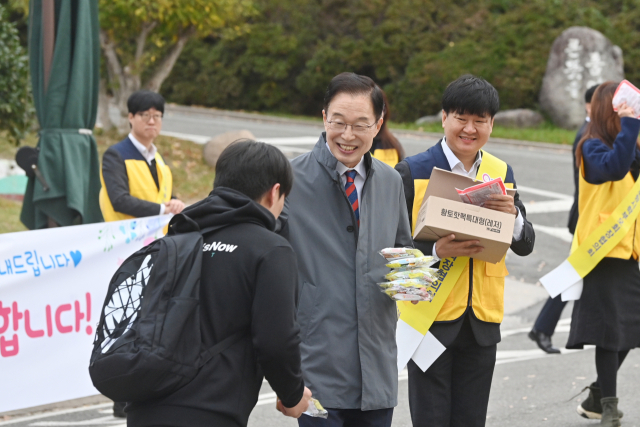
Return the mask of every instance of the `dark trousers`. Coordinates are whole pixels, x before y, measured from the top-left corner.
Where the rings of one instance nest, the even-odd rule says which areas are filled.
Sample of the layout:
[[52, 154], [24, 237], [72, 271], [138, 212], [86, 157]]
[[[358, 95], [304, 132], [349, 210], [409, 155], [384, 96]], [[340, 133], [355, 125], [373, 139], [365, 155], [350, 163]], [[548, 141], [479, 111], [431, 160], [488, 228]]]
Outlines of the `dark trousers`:
[[303, 414], [298, 420], [299, 427], [390, 427], [392, 422], [393, 408], [367, 411], [363, 411], [359, 409], [333, 409], [325, 408], [329, 414], [328, 419], [318, 418], [311, 417]]
[[493, 373], [495, 365], [497, 348], [495, 344], [484, 348], [477, 343], [469, 322], [466, 318], [458, 335], [441, 356], [424, 372], [411, 360], [408, 365], [409, 381], [409, 399], [412, 422], [414, 427], [485, 427], [487, 409]]
[[563, 310], [567, 302], [561, 300], [561, 295], [559, 295], [554, 298], [548, 298], [540, 313], [534, 325], [534, 329], [539, 332], [541, 332], [549, 336], [553, 335], [558, 322], [561, 316]]

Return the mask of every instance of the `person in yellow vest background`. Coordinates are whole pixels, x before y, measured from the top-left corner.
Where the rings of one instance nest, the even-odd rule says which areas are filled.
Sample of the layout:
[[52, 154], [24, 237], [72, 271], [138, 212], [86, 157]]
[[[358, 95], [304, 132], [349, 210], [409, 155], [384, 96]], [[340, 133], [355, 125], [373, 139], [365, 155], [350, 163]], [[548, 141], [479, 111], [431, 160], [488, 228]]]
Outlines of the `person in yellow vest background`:
[[373, 143], [369, 151], [370, 151], [371, 156], [393, 167], [398, 163], [405, 158], [405, 154], [404, 149], [399, 141], [390, 131], [387, 125], [387, 123], [390, 113], [388, 100], [386, 94], [381, 90], [384, 102], [383, 107], [383, 123], [378, 133], [373, 139]]
[[115, 221], [134, 218], [172, 213], [177, 214], [181, 212], [186, 204], [172, 196], [172, 174], [153, 142], [161, 131], [165, 100], [161, 95], [152, 91], [141, 90], [132, 94], [127, 101], [131, 131], [125, 139], [110, 147], [103, 155], [101, 173], [102, 187], [99, 198], [100, 205], [105, 221]]
[[[131, 131], [125, 139], [107, 149], [102, 158], [101, 177], [102, 187], [99, 196], [100, 209], [106, 222], [171, 213], [178, 214], [184, 209], [185, 205], [182, 201], [172, 197], [172, 174], [153, 142], [161, 131], [165, 100], [161, 95], [152, 91], [141, 90], [132, 94], [127, 101]], [[125, 403], [115, 402], [113, 408], [115, 417], [126, 417], [124, 410]]]
[[[504, 309], [504, 278], [508, 274], [504, 259], [496, 265], [477, 260], [472, 257], [483, 250], [478, 241], [457, 241], [453, 233], [434, 242], [414, 241], [415, 247], [439, 260], [454, 257], [469, 257], [465, 267], [429, 330], [447, 349], [424, 373], [412, 360], [408, 362], [410, 414], [414, 426], [463, 427], [476, 427], [485, 426], [490, 391]], [[448, 85], [443, 95], [442, 106], [442, 122], [445, 136], [434, 146], [422, 153], [407, 158], [397, 165], [396, 169], [402, 177], [410, 222], [413, 229], [433, 167], [478, 179], [478, 175], [489, 174], [492, 180], [500, 176], [508, 188], [516, 188], [513, 169], [501, 160], [482, 150], [492, 131], [494, 117], [499, 108], [499, 98], [496, 89], [484, 79], [466, 74]], [[483, 207], [516, 215], [511, 248], [517, 255], [526, 256], [533, 251], [535, 235], [532, 225], [526, 218], [524, 206], [516, 192], [515, 196], [497, 195]]]
[[[583, 289], [580, 299], [575, 302], [572, 316], [570, 333], [566, 347], [570, 349], [582, 349], [584, 345], [596, 345], [595, 361], [598, 378], [596, 382], [600, 389], [602, 410], [601, 426], [620, 426], [621, 413], [617, 408], [617, 371], [630, 350], [640, 345], [640, 273], [638, 262], [640, 251], [640, 226], [634, 217], [634, 222], [631, 228], [618, 244], [583, 278]], [[579, 169], [578, 218], [575, 234], [578, 246], [606, 220], [632, 190], [640, 172], [640, 154], [638, 136], [640, 129], [640, 120], [636, 119], [638, 113], [624, 103], [617, 107], [617, 113], [613, 110], [612, 101], [618, 82], [605, 82], [597, 88], [592, 98], [591, 119], [576, 149], [576, 164]], [[593, 406], [589, 400], [594, 398], [591, 392], [586, 401], [578, 407], [578, 413], [587, 418], [597, 418], [584, 409]]]

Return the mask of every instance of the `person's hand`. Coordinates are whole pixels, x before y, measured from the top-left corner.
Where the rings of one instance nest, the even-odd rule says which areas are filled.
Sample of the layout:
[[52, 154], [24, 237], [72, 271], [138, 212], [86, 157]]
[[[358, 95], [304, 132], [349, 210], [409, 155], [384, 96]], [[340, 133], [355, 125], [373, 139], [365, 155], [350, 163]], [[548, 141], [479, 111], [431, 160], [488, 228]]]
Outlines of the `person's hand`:
[[514, 204], [514, 197], [509, 195], [491, 194], [491, 200], [485, 202], [483, 207], [494, 210], [512, 214], [517, 215], [518, 211]]
[[291, 408], [286, 408], [278, 398], [277, 402], [276, 409], [285, 415], [291, 417], [295, 418], [299, 418], [303, 413], [307, 411], [309, 406], [309, 402], [312, 396], [311, 391], [305, 386], [303, 395], [299, 403], [295, 407]]
[[479, 246], [479, 240], [473, 240], [457, 242], [454, 242], [455, 236], [454, 234], [450, 234], [439, 239], [434, 246], [438, 257], [442, 259], [446, 258], [462, 256], [470, 257], [484, 250], [483, 246]]
[[165, 203], [166, 208], [165, 209], [165, 213], [177, 214], [181, 213], [185, 206], [184, 202], [178, 199], [172, 199], [168, 201], [170, 202]]
[[627, 105], [626, 102], [623, 102], [617, 106], [617, 114], [618, 114], [620, 118], [625, 117], [631, 117], [635, 119], [636, 115], [633, 108]]

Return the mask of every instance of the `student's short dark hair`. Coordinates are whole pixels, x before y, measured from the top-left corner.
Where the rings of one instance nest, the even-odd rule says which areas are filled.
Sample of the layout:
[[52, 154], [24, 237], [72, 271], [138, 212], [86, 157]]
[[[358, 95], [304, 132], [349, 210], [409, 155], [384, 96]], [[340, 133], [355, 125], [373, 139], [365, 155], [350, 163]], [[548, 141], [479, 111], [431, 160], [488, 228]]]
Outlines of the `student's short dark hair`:
[[499, 109], [500, 105], [498, 92], [490, 83], [483, 79], [472, 75], [467, 74], [460, 77], [448, 85], [443, 95], [442, 102], [442, 108], [445, 113], [472, 114], [484, 117], [488, 115], [493, 118]]
[[288, 196], [292, 188], [293, 182], [293, 172], [289, 161], [279, 149], [269, 144], [248, 139], [242, 139], [233, 142], [222, 152], [216, 164], [215, 171], [214, 188], [221, 187], [227, 187], [243, 193], [254, 201], [259, 201], [275, 184], [280, 183], [280, 195]]
[[584, 94], [585, 99], [585, 103], [591, 103], [595, 90], [598, 88], [599, 84], [597, 84], [592, 86], [585, 91], [585, 96]]
[[374, 114], [377, 121], [382, 115], [384, 108], [384, 97], [382, 91], [376, 83], [370, 78], [366, 76], [360, 75], [350, 72], [343, 72], [332, 79], [327, 88], [324, 98], [323, 108], [327, 113], [330, 103], [334, 97], [341, 93], [347, 93], [351, 95], [369, 95], [373, 106]]
[[128, 112], [134, 115], [140, 112], [148, 111], [150, 108], [154, 108], [164, 114], [165, 99], [160, 94], [147, 90], [140, 90], [135, 92], [128, 98], [127, 102]]

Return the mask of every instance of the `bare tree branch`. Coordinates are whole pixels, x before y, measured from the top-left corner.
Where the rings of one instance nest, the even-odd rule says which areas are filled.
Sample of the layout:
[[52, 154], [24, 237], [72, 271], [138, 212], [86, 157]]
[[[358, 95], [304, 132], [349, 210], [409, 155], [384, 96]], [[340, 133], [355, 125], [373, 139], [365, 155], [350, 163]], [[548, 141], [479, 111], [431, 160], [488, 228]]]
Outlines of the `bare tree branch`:
[[109, 38], [106, 32], [101, 29], [99, 37], [101, 46], [107, 61], [107, 65], [110, 79], [117, 78], [119, 87], [124, 87], [125, 85], [124, 73], [117, 54], [114, 43]]
[[105, 79], [100, 79], [99, 92], [99, 109], [98, 107], [100, 121], [104, 130], [111, 130], [114, 126], [110, 118], [109, 111], [109, 100], [106, 89], [107, 85]]
[[139, 65], [142, 59], [144, 53], [144, 49], [148, 35], [157, 25], [157, 20], [152, 22], [145, 22], [142, 27], [142, 29], [136, 40], [136, 46], [135, 61], [136, 65]]
[[147, 89], [157, 92], [166, 78], [168, 77], [183, 49], [186, 43], [196, 32], [196, 27], [189, 27], [181, 33], [176, 43], [162, 61], [151, 78], [146, 85]]

